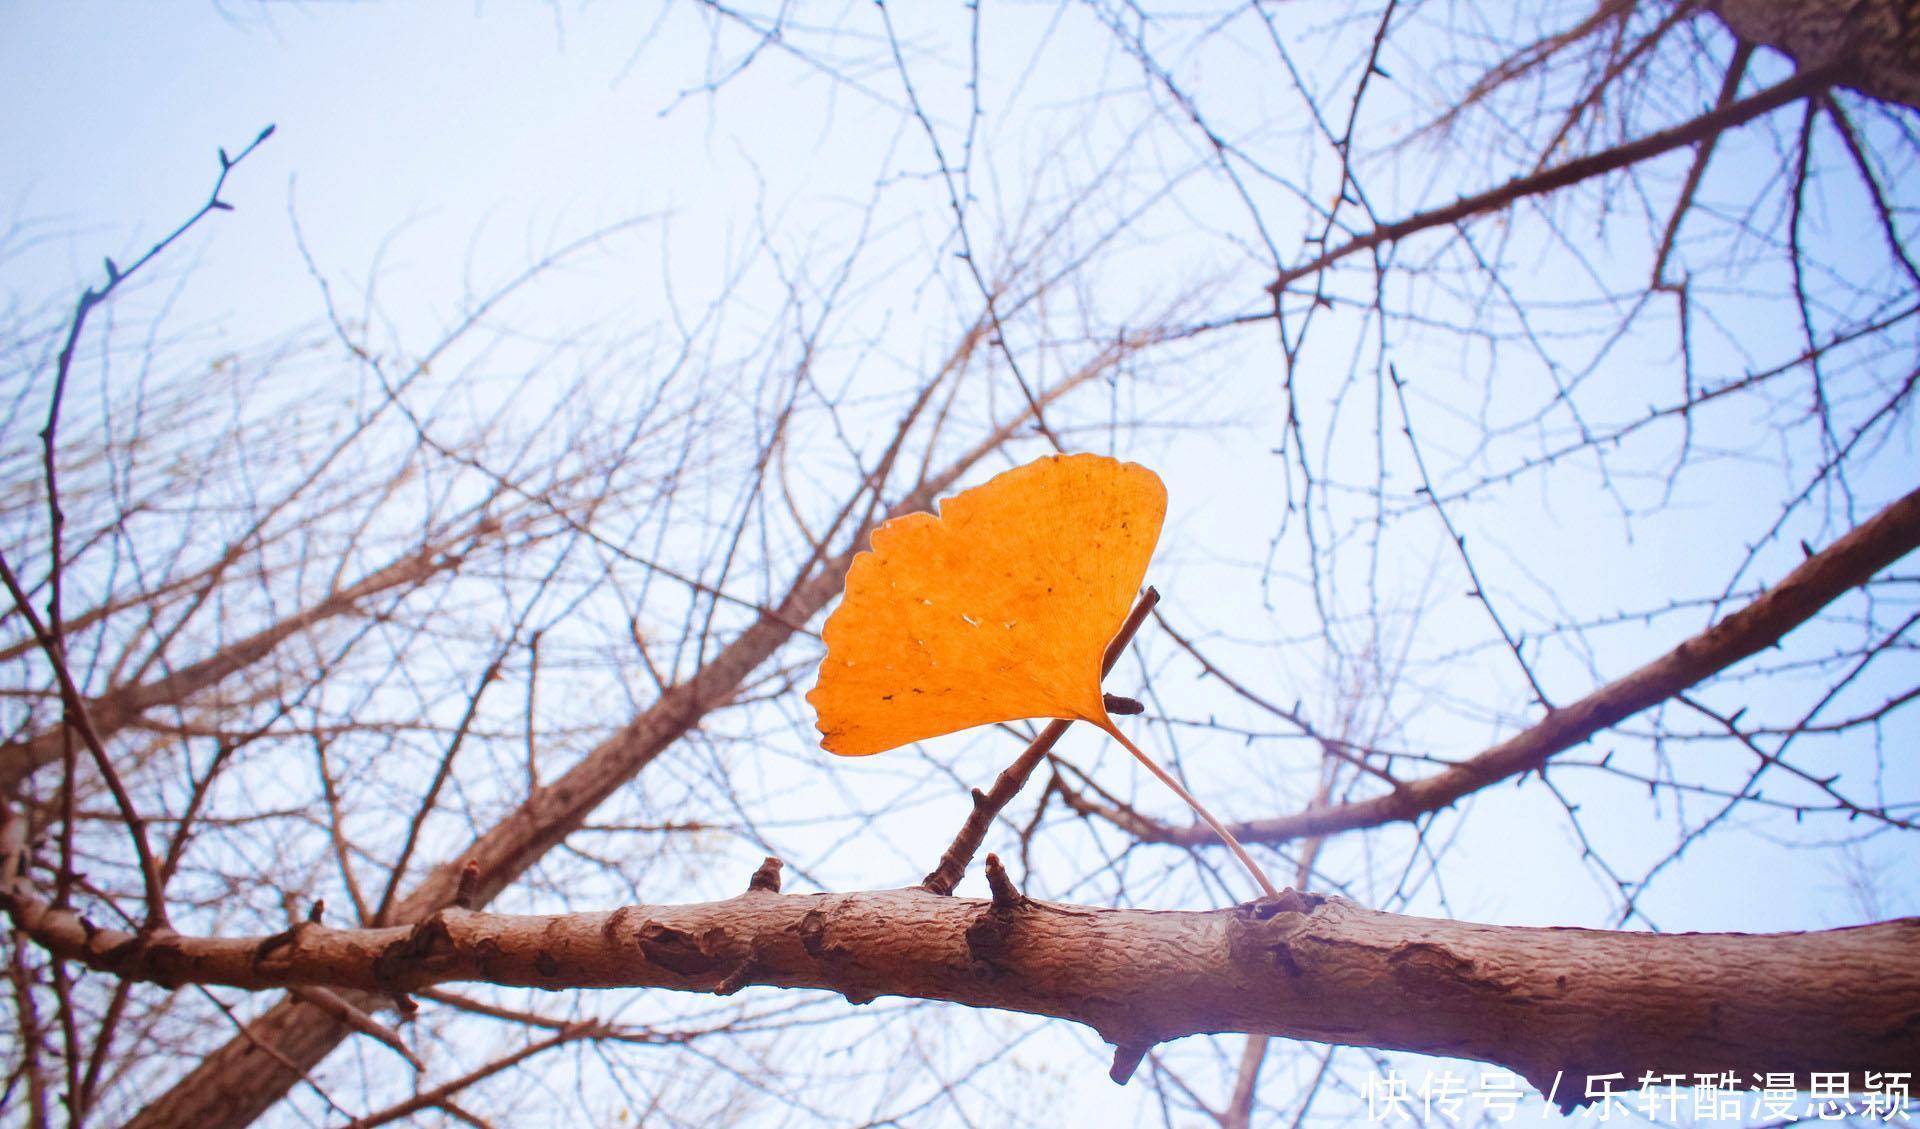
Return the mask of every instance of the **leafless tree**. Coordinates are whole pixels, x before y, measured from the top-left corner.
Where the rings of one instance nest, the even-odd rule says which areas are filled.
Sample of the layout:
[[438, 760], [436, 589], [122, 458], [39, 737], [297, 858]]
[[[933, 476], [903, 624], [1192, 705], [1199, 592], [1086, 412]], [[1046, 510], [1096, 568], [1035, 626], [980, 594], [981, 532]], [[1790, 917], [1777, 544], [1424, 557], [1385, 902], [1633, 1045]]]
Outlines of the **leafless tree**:
[[[1920, 1067], [1920, 922], [1870, 860], [1912, 854], [1916, 675], [1914, 418], [1920, 279], [1911, 255], [1920, 19], [1902, 2], [1605, 0], [1494, 11], [1430, 3], [1236, 4], [1164, 12], [1097, 0], [1048, 10], [854, 5], [816, 24], [785, 6], [693, 5], [714, 47], [689, 90], [715, 106], [769, 67], [880, 114], [896, 132], [890, 170], [831, 249], [764, 220], [714, 288], [650, 322], [556, 324], [539, 297], [584, 259], [630, 261], [658, 232], [641, 218], [561, 243], [418, 341], [309, 253], [318, 324], [239, 354], [103, 320], [182, 239], [219, 239], [219, 214], [256, 145], [219, 154], [214, 190], [178, 231], [53, 314], [19, 314], [4, 436], [0, 902], [8, 910], [11, 1048], [0, 1110], [20, 1125], [614, 1121], [670, 1124], [1057, 1121], [1058, 1071], [1131, 1081], [1141, 1115], [1241, 1126], [1355, 1118], [1390, 1052], [1465, 1058], [1572, 1109], [1591, 1075], [1804, 1088], [1821, 1071], [1869, 1091]], [[1139, 698], [1149, 742], [1293, 888], [1250, 902], [1214, 836], [1108, 748], [1060, 722], [1002, 727], [857, 763], [824, 763], [805, 701], [823, 619], [872, 527], [1039, 452], [1076, 448], [1165, 463], [1176, 509], [1146, 594], [1108, 653], [1109, 688]], [[1768, 913], [1689, 905], [1697, 856], [1754, 846], [1842, 859], [1858, 917], [1833, 917], [1785, 878]], [[1001, 179], [1032, 123], [1058, 150]]]

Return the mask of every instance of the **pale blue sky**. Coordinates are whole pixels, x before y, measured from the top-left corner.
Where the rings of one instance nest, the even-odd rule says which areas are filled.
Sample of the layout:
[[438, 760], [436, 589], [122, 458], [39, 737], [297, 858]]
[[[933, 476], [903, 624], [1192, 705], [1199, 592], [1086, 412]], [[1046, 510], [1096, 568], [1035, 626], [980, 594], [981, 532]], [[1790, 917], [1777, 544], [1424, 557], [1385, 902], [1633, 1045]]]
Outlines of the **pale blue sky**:
[[[735, 74], [750, 38], [690, 5], [227, 4], [15, 3], [0, 8], [1, 213], [14, 232], [0, 247], [0, 288], [13, 311], [61, 310], [110, 253], [124, 264], [205, 198], [221, 145], [235, 152], [269, 122], [278, 133], [234, 174], [223, 196], [239, 210], [211, 218], [123, 301], [128, 323], [166, 303], [183, 359], [312, 329], [324, 311], [294, 237], [293, 220], [348, 316], [362, 308], [368, 278], [395, 340], [420, 349], [478, 292], [560, 244], [619, 219], [650, 219], [570, 267], [521, 314], [529, 340], [582, 327], [643, 338], [731, 293], [730, 326], [744, 343], [767, 331], [790, 282], [824, 304], [842, 255], [872, 226], [844, 300], [850, 345], [821, 366], [888, 416], [897, 375], [936, 360], [969, 284], [957, 270], [924, 272], [903, 292], [887, 266], [953, 256], [951, 211], [890, 65], [852, 65], [830, 77], [771, 43]], [[1090, 20], [1025, 5], [992, 13], [976, 150], [974, 235], [991, 250], [1055, 216], [1124, 235], [1083, 293], [1100, 331], [1191, 283], [1210, 282], [1196, 320], [1260, 309], [1263, 272], [1239, 197], [1207, 170], [1205, 148], [1148, 110], [1138, 67]], [[1714, 588], [1778, 506], [1785, 440], [1758, 406], [1706, 421], [1703, 441], [1737, 455], [1690, 473], [1664, 505], [1659, 482], [1625, 482], [1620, 495], [1647, 512], [1626, 523], [1589, 460], [1575, 459], [1455, 511], [1517, 622], [1596, 617]], [[1172, 423], [1225, 422], [1218, 432], [1142, 429], [1129, 452], [1167, 477], [1174, 507], [1151, 581], [1166, 584], [1174, 621], [1210, 633], [1279, 699], [1323, 706], [1311, 647], [1274, 658], [1249, 643], [1311, 631], [1291, 541], [1277, 559], [1279, 606], [1267, 607], [1259, 585], [1282, 502], [1270, 480], [1280, 424], [1271, 333], [1222, 334], [1173, 380], [1144, 382], [1119, 403]], [[1508, 784], [1475, 798], [1446, 866], [1446, 909], [1463, 917], [1524, 924], [1607, 925], [1608, 901], [1550, 797]], [[1648, 911], [1666, 929], [1779, 929], [1858, 922], [1833, 852], [1792, 849], [1790, 819], [1761, 817], [1690, 847], [1682, 876], [1657, 887]], [[1436, 754], [1463, 755], [1510, 731], [1486, 712], [1523, 703], [1431, 520], [1406, 519], [1383, 555], [1381, 590], [1412, 599], [1431, 580], [1437, 602], [1417, 627], [1428, 658], [1480, 643], [1437, 680], [1428, 710], [1403, 720]], [[1396, 354], [1430, 458], [1465, 457], [1477, 419], [1522, 420], [1542, 402], [1538, 374], [1490, 383], [1483, 353], [1412, 334]], [[966, 797], [914, 761], [828, 766], [870, 806], [909, 797], [881, 847], [817, 859], [820, 873], [848, 885], [897, 884], [950, 833]], [[1205, 45], [1207, 105], [1272, 149], [1310, 132], [1254, 39]], [[1672, 820], [1639, 786], [1585, 780], [1589, 829], [1617, 859], [1657, 858], [1672, 846]], [[1614, 422], [1675, 398], [1669, 336], [1634, 334], [1598, 376], [1598, 409]], [[1423, 148], [1370, 185], [1388, 217], [1480, 180], [1491, 161]], [[948, 146], [965, 136], [967, 75], [950, 57], [954, 27], [916, 30], [913, 75]], [[1712, 380], [1793, 348], [1794, 327], [1769, 306], [1700, 346]], [[1303, 394], [1332, 444], [1358, 441], [1323, 422], [1365, 337], [1330, 315]], [[1591, 661], [1600, 678], [1618, 676], [1701, 625], [1697, 615], [1597, 632]], [[885, 60], [870, 4], [810, 9], [807, 42]], [[1216, 768], [1195, 789], [1249, 815], [1300, 783]], [[1862, 495], [1880, 503], [1912, 484], [1910, 423], [1861, 475]], [[1551, 410], [1481, 451], [1480, 473], [1572, 432]], [[1544, 289], [1577, 288], [1546, 242], [1522, 233], [1515, 274]], [[1252, 183], [1284, 254], [1298, 248], [1302, 213], [1282, 185]], [[1408, 71], [1382, 94], [1383, 134], [1405, 130], [1432, 79]], [[1775, 176], [1780, 166], [1764, 135], [1727, 142], [1732, 179]], [[1543, 661], [1563, 702], [1594, 685], [1571, 647]], [[1840, 530], [1808, 522], [1780, 541], [1760, 579], [1781, 575], [1801, 534], [1822, 545]], [[1195, 772], [1245, 756], [1229, 739], [1191, 736]], [[1920, 912], [1920, 879], [1887, 874], [1885, 913]], [[1403, 833], [1328, 847], [1361, 873], [1364, 849], [1405, 853]], [[986, 741], [948, 759], [984, 781], [1004, 749]], [[1655, 462], [1677, 442], [1666, 430], [1630, 442], [1621, 458]], [[1146, 1108], [1100, 1080], [1089, 1095], [1124, 1120]], [[1912, 795], [1915, 764], [1889, 764], [1889, 793]], [[1179, 712], [1203, 717], [1221, 700], [1197, 685]], [[1886, 746], [1912, 752], [1913, 723], [1897, 719]], [[1078, 211], [1064, 206], [1098, 171], [1109, 177]], [[1911, 853], [1868, 843], [1868, 863], [1891, 866]], [[1849, 202], [1840, 196], [1815, 221], [1845, 229]], [[1888, 685], [1913, 682], [1911, 657], [1889, 661]], [[1618, 237], [1605, 270], [1646, 252]], [[1280, 169], [1303, 180], [1327, 174], [1324, 151], [1313, 167]], [[1771, 411], [1791, 420], [1801, 401], [1782, 392]], [[1096, 762], [1092, 737], [1078, 734], [1072, 752]], [[1442, 911], [1432, 890], [1415, 907]]]

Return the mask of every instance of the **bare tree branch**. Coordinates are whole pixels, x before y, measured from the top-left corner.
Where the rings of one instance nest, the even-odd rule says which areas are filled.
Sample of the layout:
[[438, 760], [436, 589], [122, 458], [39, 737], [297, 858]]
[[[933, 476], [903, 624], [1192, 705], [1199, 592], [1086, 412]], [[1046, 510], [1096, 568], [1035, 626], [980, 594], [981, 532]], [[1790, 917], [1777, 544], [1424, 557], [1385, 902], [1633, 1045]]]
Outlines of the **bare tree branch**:
[[1466, 219], [1501, 209], [1524, 198], [1549, 194], [1605, 173], [1626, 168], [1667, 152], [1703, 142], [1737, 126], [1827, 89], [1841, 71], [1838, 64], [1806, 71], [1730, 105], [1655, 134], [1558, 165], [1444, 206], [1375, 228], [1282, 273], [1267, 289], [1278, 295], [1295, 281], [1315, 274], [1355, 254], [1396, 242], [1422, 231], [1456, 224]]
[[1920, 917], [1818, 933], [1672, 935], [1490, 926], [1380, 913], [1337, 898], [1288, 892], [1231, 909], [1200, 912], [1144, 911], [1010, 899], [978, 902], [915, 889], [854, 894], [784, 895], [756, 888], [727, 901], [554, 916], [516, 916], [443, 909], [416, 925], [363, 930], [302, 929], [282, 944], [267, 938], [143, 938], [96, 927], [34, 899], [14, 881], [3, 896], [16, 925], [51, 950], [112, 974], [175, 984], [185, 979], [251, 989], [320, 983], [391, 994], [464, 979], [548, 989], [634, 987], [728, 993], [746, 984], [835, 991], [858, 1005], [886, 994], [1027, 1012], [1083, 1023], [1117, 1048], [1117, 1056], [1194, 1033], [1243, 1032], [1478, 1059], [1511, 1068], [1570, 1112], [1589, 1096], [1563, 1087], [1561, 1075], [1716, 1074], [1737, 1061], [1743, 1080], [1768, 1072], [1908, 1071], [1920, 1057], [1920, 1035], [1907, 1020], [1920, 1006]]
[[[1370, 798], [1232, 826], [1242, 841], [1278, 844], [1297, 838], [1417, 819], [1502, 780], [1545, 767], [1553, 756], [1638, 713], [1667, 700], [1748, 657], [1770, 647], [1792, 630], [1920, 545], [1920, 490], [1915, 490], [1807, 560], [1755, 600], [1655, 660], [1561, 708], [1550, 710], [1542, 720], [1515, 736], [1432, 776], [1400, 783], [1393, 791]], [[1175, 827], [1102, 808], [1143, 840], [1192, 847], [1214, 842], [1212, 831], [1200, 825]]]

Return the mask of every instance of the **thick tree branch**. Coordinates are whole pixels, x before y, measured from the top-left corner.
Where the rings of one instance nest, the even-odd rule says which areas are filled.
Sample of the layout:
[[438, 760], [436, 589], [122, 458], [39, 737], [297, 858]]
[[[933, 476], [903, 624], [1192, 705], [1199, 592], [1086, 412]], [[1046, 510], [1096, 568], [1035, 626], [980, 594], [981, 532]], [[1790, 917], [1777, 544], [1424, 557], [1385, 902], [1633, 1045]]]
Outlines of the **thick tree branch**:
[[1586, 1087], [1554, 1084], [1555, 1075], [1707, 1073], [1915, 1071], [1920, 1055], [1920, 918], [1806, 934], [1659, 934], [1488, 926], [1391, 914], [1296, 891], [1220, 911], [1177, 912], [945, 897], [918, 888], [850, 894], [785, 895], [755, 888], [726, 901], [541, 917], [446, 909], [414, 926], [336, 930], [312, 924], [273, 938], [142, 936], [95, 928], [70, 911], [56, 910], [13, 882], [0, 897], [18, 928], [50, 951], [108, 974], [173, 984], [189, 981], [254, 990], [304, 985], [393, 994], [457, 980], [551, 989], [643, 987], [721, 993], [747, 984], [835, 991], [860, 1004], [885, 994], [1031, 1013], [1086, 1024], [1127, 1052], [1195, 1033], [1242, 1032], [1475, 1059], [1508, 1067], [1571, 1107]]
[[1524, 198], [1547, 195], [1598, 175], [1637, 164], [1670, 151], [1699, 143], [1781, 107], [1829, 88], [1845, 68], [1836, 63], [1801, 71], [1792, 78], [1736, 102], [1663, 131], [1514, 180], [1503, 185], [1393, 223], [1382, 225], [1281, 274], [1267, 289], [1275, 293], [1346, 258], [1433, 228], [1447, 226], [1506, 207]]
[[1802, 71], [1838, 60], [1846, 62], [1838, 84], [1876, 99], [1920, 110], [1920, 12], [1912, 0], [1711, 0], [1710, 7], [1735, 35], [1774, 48], [1791, 58]]
[[[1920, 546], [1920, 489], [1895, 502], [1793, 570], [1789, 575], [1739, 610], [1655, 660], [1567, 706], [1550, 710], [1532, 727], [1448, 769], [1371, 798], [1233, 825], [1230, 830], [1243, 842], [1282, 843], [1299, 838], [1411, 820], [1442, 809], [1491, 784], [1544, 766], [1551, 757], [1632, 716], [1671, 698], [1740, 661], [1771, 646], [1826, 606]], [[1144, 840], [1188, 846], [1204, 846], [1219, 842], [1205, 825], [1170, 826], [1080, 798], [1075, 805], [1096, 810]]]

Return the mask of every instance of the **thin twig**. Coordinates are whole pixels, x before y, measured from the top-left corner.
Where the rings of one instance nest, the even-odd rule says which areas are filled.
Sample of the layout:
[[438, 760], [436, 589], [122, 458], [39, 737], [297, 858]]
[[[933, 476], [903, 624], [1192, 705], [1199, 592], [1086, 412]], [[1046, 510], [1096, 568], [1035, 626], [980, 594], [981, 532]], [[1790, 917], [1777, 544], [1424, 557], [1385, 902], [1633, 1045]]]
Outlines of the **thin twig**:
[[438, 1107], [463, 1089], [512, 1067], [547, 1050], [581, 1039], [598, 1035], [601, 1030], [597, 1024], [585, 1023], [571, 1026], [550, 1037], [531, 1044], [516, 1052], [412, 1097], [384, 1110], [350, 1122], [347, 1129], [367, 1129], [398, 1120], [423, 1109]]
[[[1071, 725], [1070, 721], [1055, 719], [1048, 724], [1009, 767], [1002, 772], [988, 791], [973, 790], [974, 807], [933, 871], [922, 880], [921, 887], [943, 896], [951, 895], [981, 844], [994, 818], [1017, 795], [1033, 772]], [[1109, 673], [1161, 597], [1151, 586], [1142, 595], [1103, 653], [1102, 674]]]
[[[1665, 268], [1684, 217], [1690, 208], [1721, 135], [1716, 131], [1702, 140], [1665, 227], [1651, 274], [1651, 285], [1658, 288], [1664, 285]], [[1724, 76], [1714, 109], [1720, 110], [1732, 104], [1755, 47], [1752, 43], [1742, 40], [1737, 45]]]
[[51, 656], [57, 664], [64, 664], [63, 629], [60, 606], [61, 540], [64, 517], [59, 502], [56, 460], [59, 419], [77, 345], [91, 311], [102, 304], [128, 278], [139, 271], [213, 211], [232, 211], [232, 206], [219, 198], [230, 171], [273, 134], [275, 127], [269, 124], [235, 157], [230, 157], [224, 148], [219, 150], [220, 170], [207, 201], [173, 231], [147, 249], [137, 260], [122, 270], [110, 256], [103, 260], [108, 282], [101, 289], [85, 288], [79, 297], [63, 345], [56, 358], [54, 383], [46, 423], [40, 434], [47, 491], [51, 547], [49, 625], [55, 652]]
[[[1496, 782], [1543, 768], [1553, 756], [1642, 711], [1670, 699], [1746, 658], [1778, 643], [1785, 635], [1920, 546], [1920, 490], [1913, 490], [1808, 559], [1748, 604], [1642, 666], [1560, 708], [1553, 709], [1529, 728], [1432, 776], [1404, 782], [1394, 792], [1235, 825], [1239, 838], [1274, 845], [1300, 838], [1412, 820], [1443, 809]], [[1212, 842], [1212, 833], [1198, 827], [1174, 827], [1129, 820], [1129, 831], [1149, 841], [1191, 846]]]
[[294, 985], [288, 988], [290, 994], [326, 1012], [355, 1030], [370, 1036], [396, 1052], [416, 1071], [425, 1072], [426, 1066], [404, 1041], [399, 1034], [361, 1009], [353, 1005], [334, 992], [325, 988]]
[[1470, 595], [1484, 607], [1529, 685], [1538, 704], [1551, 711], [1553, 704], [1522, 653], [1522, 640], [1510, 630], [1494, 605], [1466, 547], [1466, 538], [1454, 524], [1435, 494], [1434, 484], [1416, 438], [1405, 394], [1405, 381], [1399, 376], [1396, 366], [1389, 364], [1388, 369], [1392, 389], [1403, 420], [1402, 429], [1422, 484], [1417, 491], [1426, 497], [1455, 546], [1473, 587]]

